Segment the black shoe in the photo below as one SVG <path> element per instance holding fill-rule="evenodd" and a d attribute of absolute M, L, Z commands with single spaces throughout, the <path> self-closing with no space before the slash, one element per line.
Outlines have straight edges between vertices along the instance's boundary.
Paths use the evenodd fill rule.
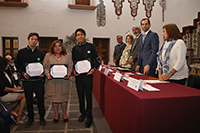
<path fill-rule="evenodd" d="M 84 115 L 80 115 L 78 119 L 78 123 L 79 122 L 85 121 L 84 120 L 86 116 Z"/>
<path fill-rule="evenodd" d="M 30 126 L 30 124 L 31 126 L 34 121 L 34 119 L 29 119 L 27 123 L 25 124 L 25 128 L 31 127 Z"/>
<path fill-rule="evenodd" d="M 45 126 L 46 122 L 44 118 L 40 118 L 40 124 L 41 126 Z"/>
<path fill-rule="evenodd" d="M 53 119 L 53 122 L 56 123 L 58 122 L 60 118 L 60 114 L 59 113 L 58 119 Z"/>
<path fill-rule="evenodd" d="M 68 117 L 67 119 L 63 119 L 63 120 L 65 123 L 68 122 Z"/>
<path fill-rule="evenodd" d="M 85 127 L 88 128 L 90 127 L 92 123 L 92 119 L 87 119 L 85 123 Z"/>

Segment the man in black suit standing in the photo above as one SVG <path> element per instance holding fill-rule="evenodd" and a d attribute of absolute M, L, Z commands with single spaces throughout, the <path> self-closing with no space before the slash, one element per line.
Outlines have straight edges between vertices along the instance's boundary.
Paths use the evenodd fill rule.
<path fill-rule="evenodd" d="M 117 41 L 118 43 L 115 47 L 113 55 L 113 59 L 115 64 L 117 65 L 115 66 L 119 66 L 119 61 L 121 57 L 123 51 L 126 46 L 126 44 L 121 41 L 123 41 L 123 37 L 120 35 L 117 36 Z"/>
<path fill-rule="evenodd" d="M 132 31 L 136 38 L 133 40 L 131 49 L 130 54 L 130 56 L 129 61 L 132 66 L 131 65 L 131 70 L 134 71 L 135 71 L 135 69 L 137 65 L 137 61 L 139 50 L 139 46 L 140 40 L 139 39 L 142 34 L 141 35 L 141 30 L 139 26 L 134 26 L 132 29 Z"/>
<path fill-rule="evenodd" d="M 157 33 L 151 31 L 150 28 L 151 27 L 150 20 L 147 18 L 145 18 L 140 21 L 141 27 L 141 28 L 144 32 L 144 34 L 140 37 L 140 41 L 139 50 L 137 66 L 135 70 L 137 72 L 144 73 L 142 74 L 151 76 L 156 77 L 155 71 L 156 71 L 157 64 L 156 53 L 158 52 L 159 44 L 159 38 Z"/>

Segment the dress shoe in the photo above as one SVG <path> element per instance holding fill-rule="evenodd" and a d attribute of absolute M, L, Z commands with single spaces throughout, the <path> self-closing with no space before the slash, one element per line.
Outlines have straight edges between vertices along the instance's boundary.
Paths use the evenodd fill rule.
<path fill-rule="evenodd" d="M 45 126 L 46 122 L 44 118 L 40 118 L 40 124 L 41 126 Z"/>
<path fill-rule="evenodd" d="M 86 116 L 81 114 L 78 119 L 78 123 L 79 122 L 85 121 L 84 120 Z"/>
<path fill-rule="evenodd" d="M 25 128 L 31 127 L 30 126 L 30 124 L 31 126 L 34 121 L 34 119 L 29 119 L 27 123 L 25 124 Z"/>
<path fill-rule="evenodd" d="M 92 117 L 91 119 L 87 119 L 85 123 L 85 127 L 88 128 L 91 126 L 93 119 L 92 121 Z"/>
<path fill-rule="evenodd" d="M 68 118 L 64 119 L 63 120 L 65 123 L 68 122 Z"/>
<path fill-rule="evenodd" d="M 54 117 L 53 122 L 56 123 L 58 122 L 60 118 L 60 114 L 59 113 L 58 119 L 55 119 Z"/>

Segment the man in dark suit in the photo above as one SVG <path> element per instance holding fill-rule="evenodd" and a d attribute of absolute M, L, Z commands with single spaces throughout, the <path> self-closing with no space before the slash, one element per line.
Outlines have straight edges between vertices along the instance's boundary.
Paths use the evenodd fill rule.
<path fill-rule="evenodd" d="M 131 65 L 131 70 L 134 71 L 135 71 L 135 69 L 137 65 L 137 61 L 139 49 L 139 44 L 140 40 L 139 39 L 142 34 L 141 35 L 141 30 L 139 26 L 136 26 L 132 28 L 133 34 L 137 37 L 133 40 L 130 52 L 130 56 L 129 61 L 132 66 Z"/>
<path fill-rule="evenodd" d="M 115 62 L 116 66 L 119 66 L 119 61 L 121 57 L 123 51 L 126 46 L 126 44 L 122 42 L 123 40 L 123 38 L 120 34 L 119 36 L 118 34 L 117 39 L 118 44 L 115 46 L 113 56 L 114 64 Z"/>
<path fill-rule="evenodd" d="M 141 28 L 144 32 L 144 33 L 140 38 L 140 42 L 138 58 L 137 66 L 135 70 L 137 72 L 143 73 L 143 74 L 151 76 L 156 77 L 155 71 L 156 71 L 157 64 L 156 57 L 156 53 L 158 52 L 159 44 L 159 38 L 157 34 L 157 33 L 151 31 L 150 28 L 151 27 L 150 20 L 147 18 L 145 18 L 141 20 L 140 25 L 141 23 Z"/>

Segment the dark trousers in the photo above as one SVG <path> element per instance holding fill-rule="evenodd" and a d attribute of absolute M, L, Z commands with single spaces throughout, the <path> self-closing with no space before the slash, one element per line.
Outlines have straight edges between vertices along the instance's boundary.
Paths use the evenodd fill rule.
<path fill-rule="evenodd" d="M 10 120 L 11 120 L 10 116 L 11 114 L 10 113 L 5 111 L 1 111 L 0 114 L 0 132 L 3 133 L 10 133 Z"/>
<path fill-rule="evenodd" d="M 154 77 L 158 77 L 155 71 L 156 71 L 156 68 L 150 68 L 149 73 L 146 75 Z M 141 68 L 140 66 L 139 72 L 143 74 L 144 73 L 143 69 L 144 71 L 144 66 L 142 66 Z"/>
<path fill-rule="evenodd" d="M 33 102 L 33 92 L 35 92 L 37 100 L 37 104 L 39 112 L 40 118 L 44 118 L 45 113 L 44 102 L 44 85 L 42 81 L 26 81 L 24 82 L 23 83 L 23 84 L 25 95 L 27 107 L 28 115 L 29 119 L 33 119 L 34 115 Z"/>
<path fill-rule="evenodd" d="M 78 94 L 79 102 L 79 108 L 82 115 L 87 115 L 88 120 L 89 119 L 92 119 L 92 91 L 93 79 L 93 75 L 91 75 L 87 76 L 86 74 L 82 74 L 78 76 L 76 76 L 76 85 Z M 87 107 L 85 110 L 85 97 L 86 96 Z"/>
<path fill-rule="evenodd" d="M 171 82 L 183 85 L 185 85 L 186 81 L 186 78 L 178 80 L 168 80 Z"/>

